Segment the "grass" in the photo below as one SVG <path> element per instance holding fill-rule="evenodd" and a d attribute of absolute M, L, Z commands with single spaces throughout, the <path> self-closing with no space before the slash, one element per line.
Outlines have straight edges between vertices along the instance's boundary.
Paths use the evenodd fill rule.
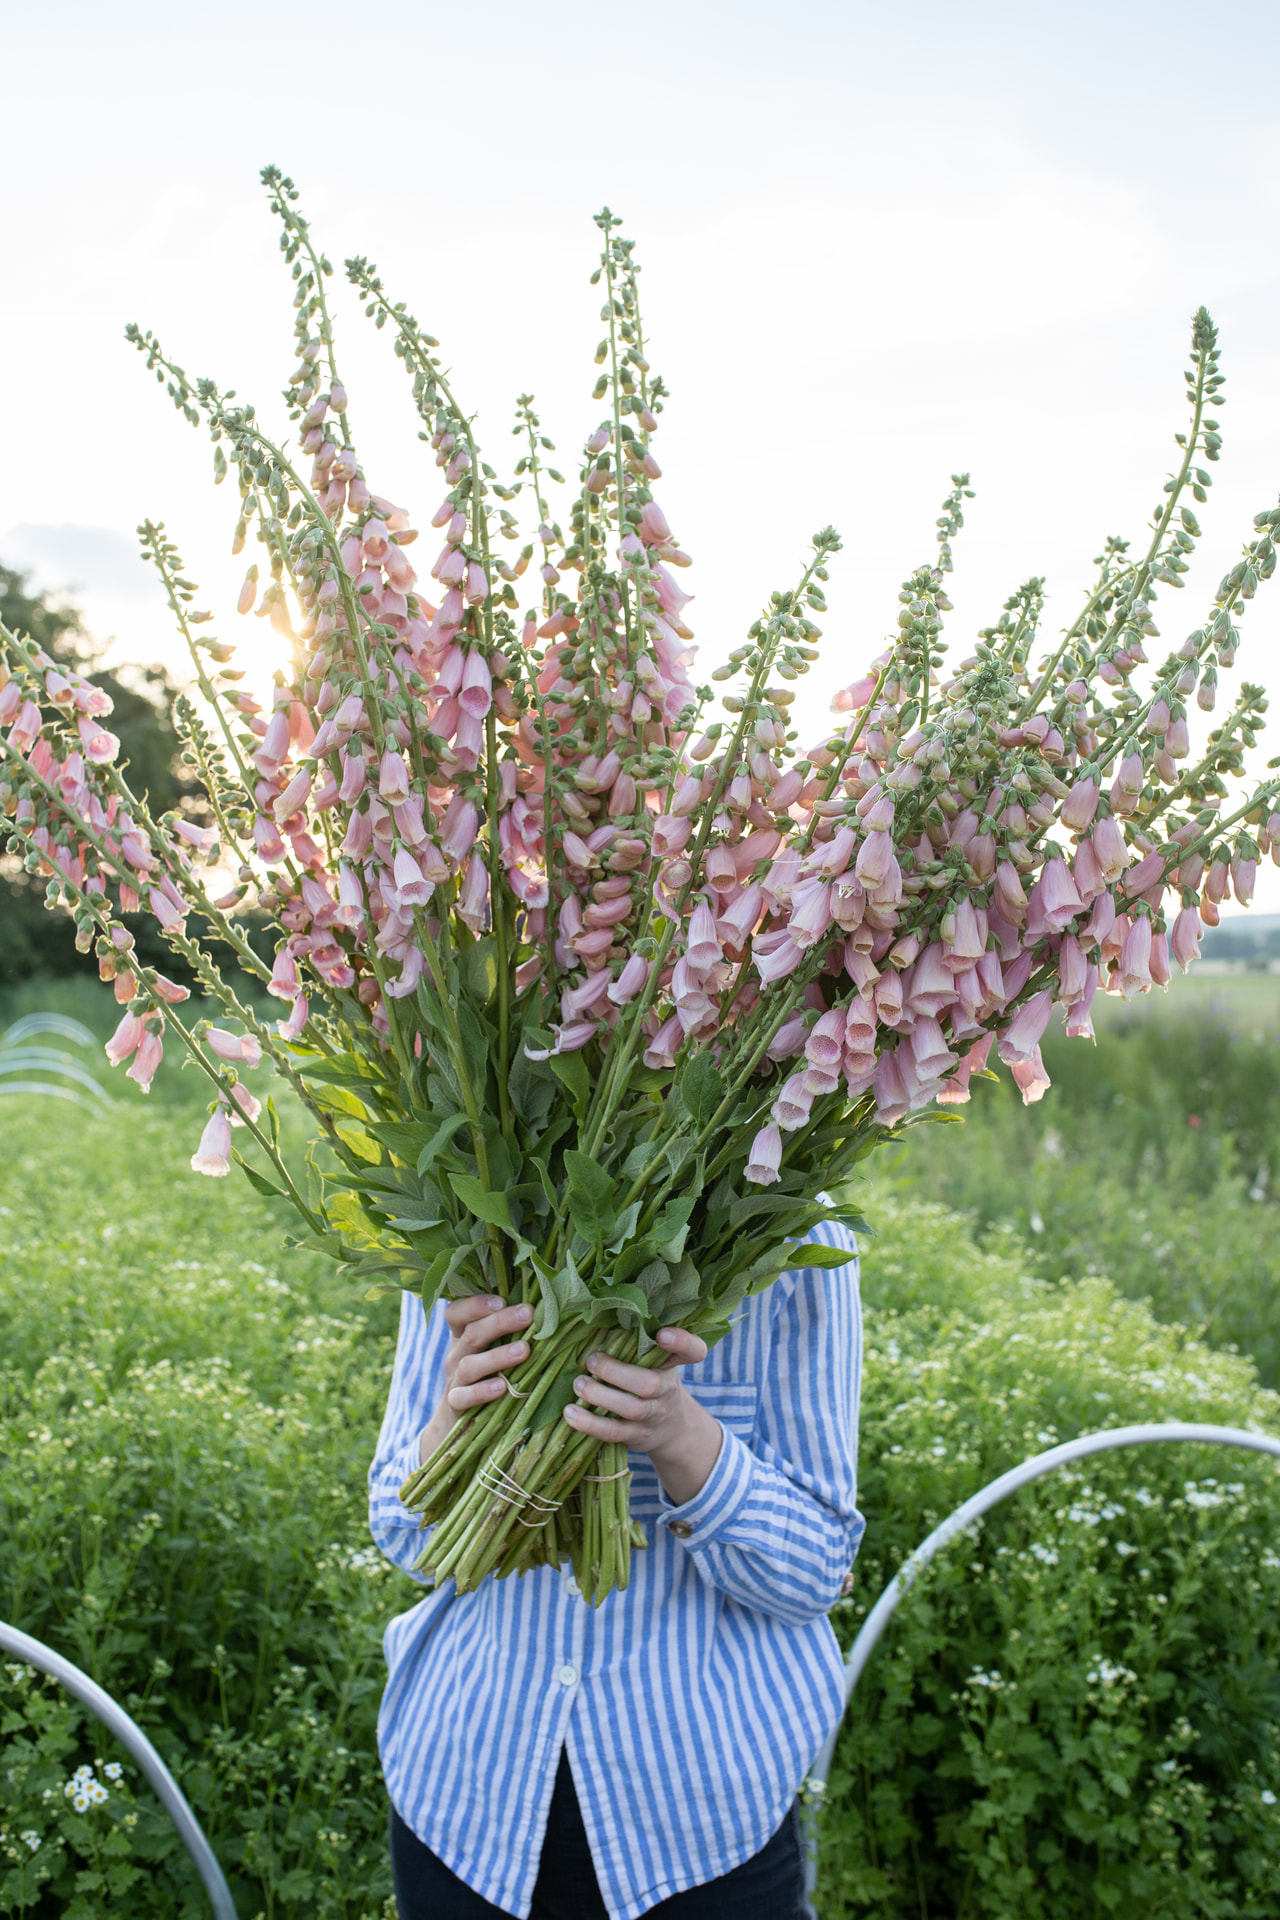
<path fill-rule="evenodd" d="M 1251 1354 L 1267 1384 L 1280 1384 L 1280 1123 L 1280 977 L 1239 975 L 1215 983 L 1193 976 L 1165 999 L 1135 1006 L 1108 1004 L 1095 1048 L 1051 1031 L 1043 1051 L 1054 1085 L 1040 1104 L 1024 1109 L 1007 1079 L 977 1086 L 962 1125 L 921 1127 L 897 1157 L 892 1176 L 897 1191 L 940 1202 L 965 1214 L 981 1237 L 1000 1227 L 1014 1227 L 1033 1250 L 1035 1270 L 1048 1278 L 1106 1273 L 1129 1297 L 1149 1300 L 1158 1317 L 1187 1325 L 1212 1343 Z"/>

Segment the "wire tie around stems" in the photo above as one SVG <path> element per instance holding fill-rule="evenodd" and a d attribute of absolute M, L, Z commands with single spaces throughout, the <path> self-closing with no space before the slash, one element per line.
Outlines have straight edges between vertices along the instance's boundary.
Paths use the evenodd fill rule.
<path fill-rule="evenodd" d="M 539 1525 L 562 1507 L 563 1501 L 549 1501 L 543 1496 L 523 1486 L 491 1456 L 478 1471 L 476 1478 L 492 1495 L 504 1504 L 519 1507 L 532 1506 L 541 1517 Z"/>
<path fill-rule="evenodd" d="M 599 1483 L 604 1483 L 618 1480 L 624 1477 L 629 1477 L 632 1471 L 629 1467 L 625 1467 L 613 1475 L 583 1475 L 581 1480 Z"/>
<path fill-rule="evenodd" d="M 515 1388 L 509 1376 L 502 1376 L 507 1392 L 518 1399 L 528 1398 L 532 1389 L 520 1390 Z"/>

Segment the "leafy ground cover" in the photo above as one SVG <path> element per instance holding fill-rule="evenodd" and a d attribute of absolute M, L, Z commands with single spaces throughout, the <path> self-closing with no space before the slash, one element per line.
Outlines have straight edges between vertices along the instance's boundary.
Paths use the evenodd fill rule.
<path fill-rule="evenodd" d="M 1071 1920 L 1121 1911 L 1191 1918 L 1274 1914 L 1280 1896 L 1280 1481 L 1273 1461 L 1223 1448 L 1167 1446 L 1098 1457 L 1021 1493 L 954 1545 L 904 1603 L 866 1673 L 842 1734 L 823 1833 L 823 1914 L 943 1915 L 961 1920 Z M 879 1230 L 865 1261 L 868 1338 L 861 1500 L 870 1520 L 853 1597 L 838 1609 L 837 1626 L 850 1639 L 884 1583 L 927 1529 L 1003 1469 L 1059 1440 L 1097 1427 L 1182 1418 L 1276 1429 L 1280 1404 L 1256 1384 L 1248 1362 L 1189 1341 L 1098 1277 L 1054 1286 L 1029 1273 L 1022 1249 L 1009 1233 L 978 1251 L 966 1222 L 943 1210 L 881 1194 L 869 1208 Z"/>
<path fill-rule="evenodd" d="M 362 1487 L 387 1381 L 395 1301 L 357 1301 L 322 1263 L 279 1252 L 283 1221 L 239 1181 L 203 1182 L 187 1173 L 201 1097 L 193 1078 L 167 1065 L 148 1102 L 104 1072 L 119 1101 L 107 1116 L 17 1097 L 0 1102 L 0 1615 L 62 1648 L 128 1704 L 175 1768 L 227 1866 L 245 1920 L 380 1920 L 390 1912 L 382 1789 L 373 1748 L 382 1623 L 413 1593 L 368 1547 Z M 824 1831 L 822 1915 L 1093 1916 L 1123 1908 L 1169 1916 L 1266 1915 L 1280 1904 L 1280 1571 L 1277 1475 L 1256 1457 L 1174 1448 L 1114 1457 L 1018 1497 L 950 1555 L 904 1606 L 864 1680 L 840 1749 Z M 1280 1428 L 1280 1410 L 1241 1358 L 1190 1342 L 1094 1275 L 1051 1285 L 1016 1235 L 995 1225 L 979 1248 L 972 1221 L 895 1189 L 902 1167 L 867 1202 L 878 1231 L 865 1250 L 869 1345 L 862 1463 L 868 1539 L 837 1627 L 849 1638 L 882 1583 L 930 1525 L 1002 1467 L 1071 1432 L 1139 1418 L 1195 1417 Z M 0 1671 L 0 1913 L 76 1919 L 204 1914 L 203 1896 L 129 1762 L 73 1704 L 16 1664 Z M 71 986 L 63 1010 L 109 1026 L 111 1004 Z M 1222 1181 L 1245 1178 L 1224 1145 Z M 960 1129 L 928 1129 L 949 1152 Z M 1270 1212 L 1242 1198 L 1248 1221 Z"/>

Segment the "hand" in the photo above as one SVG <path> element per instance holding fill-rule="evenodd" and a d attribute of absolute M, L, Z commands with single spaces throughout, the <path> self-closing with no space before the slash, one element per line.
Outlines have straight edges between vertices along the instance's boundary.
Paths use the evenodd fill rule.
<path fill-rule="evenodd" d="M 723 1437 L 720 1426 L 682 1384 L 676 1368 L 703 1360 L 708 1350 L 704 1340 L 682 1328 L 665 1328 L 656 1335 L 657 1343 L 668 1351 L 666 1359 L 656 1368 L 640 1368 L 596 1352 L 588 1358 L 588 1373 L 574 1380 L 578 1396 L 605 1410 L 605 1418 L 573 1404 L 565 1409 L 564 1419 L 578 1431 L 649 1454 L 668 1496 L 679 1506 L 692 1499 L 704 1485 L 718 1457 Z"/>
<path fill-rule="evenodd" d="M 506 1305 L 497 1297 L 475 1296 L 449 1302 L 445 1317 L 453 1337 L 445 1364 L 445 1392 L 419 1442 L 419 1461 L 425 1461 L 467 1409 L 499 1398 L 506 1390 L 502 1375 L 528 1357 L 529 1346 L 525 1338 L 511 1338 L 530 1325 L 534 1310 L 529 1305 Z"/>

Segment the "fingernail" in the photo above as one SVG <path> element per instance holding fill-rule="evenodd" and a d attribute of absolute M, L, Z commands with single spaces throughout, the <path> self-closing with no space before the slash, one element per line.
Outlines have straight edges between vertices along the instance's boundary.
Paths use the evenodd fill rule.
<path fill-rule="evenodd" d="M 574 1382 L 574 1389 L 576 1393 L 581 1394 L 587 1391 L 592 1383 L 584 1376 L 578 1376 Z"/>
<path fill-rule="evenodd" d="M 589 1356 L 587 1365 L 593 1370 L 597 1369 L 603 1362 L 606 1356 L 598 1352 Z"/>
<path fill-rule="evenodd" d="M 505 1303 L 499 1297 L 490 1297 L 485 1303 L 491 1312 L 500 1310 Z"/>
<path fill-rule="evenodd" d="M 527 1343 L 521 1341 L 513 1343 L 511 1350 L 513 1357 L 518 1357 L 522 1358 L 526 1356 L 528 1351 Z"/>
<path fill-rule="evenodd" d="M 677 1329 L 661 1329 L 656 1337 L 659 1342 L 667 1346 L 675 1345 L 677 1341 Z"/>
<path fill-rule="evenodd" d="M 571 1405 L 564 1409 L 564 1418 L 569 1424 L 577 1426 L 584 1416 L 583 1410 Z"/>
<path fill-rule="evenodd" d="M 531 1320 L 533 1316 L 533 1308 L 528 1305 L 521 1305 L 516 1310 L 516 1316 L 522 1323 Z"/>

